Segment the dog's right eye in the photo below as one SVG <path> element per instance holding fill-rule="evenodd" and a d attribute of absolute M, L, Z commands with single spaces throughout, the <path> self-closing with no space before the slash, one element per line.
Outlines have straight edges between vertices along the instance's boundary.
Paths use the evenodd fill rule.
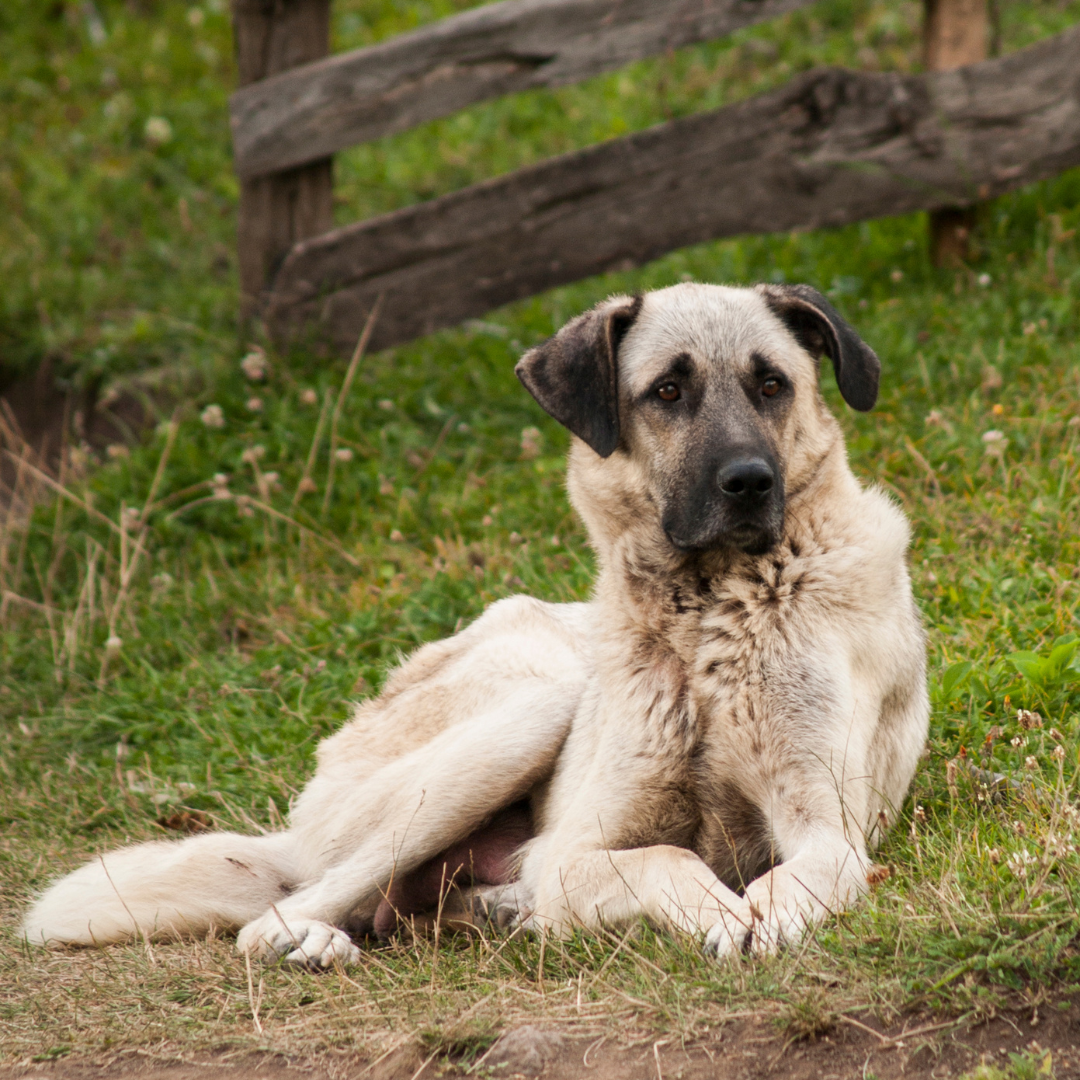
<path fill-rule="evenodd" d="M 679 387 L 674 382 L 669 382 L 661 385 L 657 390 L 658 395 L 664 402 L 672 402 L 676 401 L 680 398 L 681 394 Z"/>

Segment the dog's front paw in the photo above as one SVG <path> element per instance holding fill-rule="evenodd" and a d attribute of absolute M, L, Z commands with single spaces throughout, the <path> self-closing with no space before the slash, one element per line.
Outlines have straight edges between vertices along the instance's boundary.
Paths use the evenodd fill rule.
<path fill-rule="evenodd" d="M 360 951 L 345 932 L 327 923 L 312 919 L 296 918 L 284 919 L 273 911 L 244 927 L 238 936 L 237 946 L 240 951 L 267 961 L 282 959 L 285 963 L 296 964 L 314 970 L 326 969 L 337 963 L 344 965 L 355 964 L 360 960 Z"/>
<path fill-rule="evenodd" d="M 707 931 L 704 946 L 705 953 L 720 958 L 742 954 L 751 954 L 757 956 L 774 955 L 784 948 L 792 936 L 791 920 L 783 917 L 783 913 L 773 906 L 763 911 L 755 904 L 747 903 L 744 908 L 726 914 Z"/>
<path fill-rule="evenodd" d="M 705 954 L 719 958 L 738 955 L 750 951 L 753 943 L 754 917 L 747 904 L 744 908 L 726 912 L 707 930 L 703 950 Z"/>

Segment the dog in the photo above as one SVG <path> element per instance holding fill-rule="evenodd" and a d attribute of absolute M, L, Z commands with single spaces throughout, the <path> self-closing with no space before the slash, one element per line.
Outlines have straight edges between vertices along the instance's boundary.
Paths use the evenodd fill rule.
<path fill-rule="evenodd" d="M 243 953 L 322 968 L 359 959 L 351 933 L 391 933 L 400 918 L 439 916 L 454 883 L 462 920 L 555 934 L 646 919 L 659 927 L 699 935 L 713 955 L 774 952 L 865 892 L 872 850 L 897 817 L 927 738 L 925 642 L 906 567 L 909 530 L 903 514 L 881 491 L 859 485 L 848 465 L 841 431 L 818 390 L 818 359 L 828 356 L 845 403 L 865 412 L 876 402 L 880 368 L 876 355 L 820 293 L 805 285 L 762 285 L 749 289 L 687 283 L 637 296 L 614 296 L 579 316 L 519 360 L 517 375 L 543 408 L 572 433 L 567 489 L 596 553 L 599 573 L 591 602 L 557 605 L 519 596 L 499 601 L 457 636 L 419 648 L 341 730 L 320 744 L 316 774 L 294 804 L 288 830 L 258 837 L 213 832 L 177 842 L 152 842 L 105 854 L 47 889 L 25 917 L 25 937 L 40 944 L 94 944 L 235 930 Z"/>

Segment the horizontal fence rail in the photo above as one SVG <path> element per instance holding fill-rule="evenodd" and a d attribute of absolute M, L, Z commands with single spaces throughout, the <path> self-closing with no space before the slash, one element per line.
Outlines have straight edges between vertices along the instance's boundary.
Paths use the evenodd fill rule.
<path fill-rule="evenodd" d="M 382 43 L 310 63 L 241 88 L 231 97 L 230 108 L 236 172 L 244 179 L 291 168 L 452 113 L 474 103 L 526 89 L 567 85 L 674 48 L 720 37 L 807 5 L 813 0 L 506 0 L 468 11 Z"/>
<path fill-rule="evenodd" d="M 601 272 L 636 266 L 682 246 L 735 234 L 815 229 L 923 209 L 967 205 L 1080 164 L 1080 26 L 1012 55 L 948 72 L 909 76 L 824 69 L 797 77 L 784 87 L 722 109 L 659 125 L 643 132 L 562 156 L 426 203 L 361 222 L 295 245 L 273 282 L 265 311 L 272 333 L 286 339 L 313 325 L 342 349 L 352 347 L 378 295 L 385 296 L 371 346 L 383 348 L 450 325 L 510 301 Z"/>

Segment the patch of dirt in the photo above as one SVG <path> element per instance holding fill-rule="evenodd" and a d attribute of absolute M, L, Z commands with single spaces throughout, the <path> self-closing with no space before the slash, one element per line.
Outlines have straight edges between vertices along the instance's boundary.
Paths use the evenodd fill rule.
<path fill-rule="evenodd" d="M 352 1054 L 300 1060 L 269 1054 L 210 1053 L 197 1060 L 170 1063 L 125 1051 L 97 1062 L 63 1059 L 52 1062 L 0 1067 L 0 1080 L 291 1080 L 344 1080 L 434 1080 L 438 1076 L 540 1077 L 544 1080 L 753 1080 L 834 1080 L 875 1077 L 879 1080 L 962 1077 L 983 1064 L 1007 1068 L 1010 1054 L 1034 1054 L 1040 1065 L 1051 1055 L 1047 1076 L 1062 1080 L 1080 1079 L 1080 1003 L 1067 1001 L 1003 1015 L 969 1027 L 928 1015 L 909 1016 L 903 1023 L 885 1029 L 869 1020 L 842 1019 L 816 1041 L 792 1042 L 768 1020 L 751 1018 L 732 1021 L 706 1040 L 683 1047 L 663 1038 L 620 1046 L 612 1036 L 593 1040 L 564 1037 L 553 1027 L 529 1026 L 507 1031 L 483 1056 L 466 1065 L 424 1050 L 419 1043 L 402 1046 L 374 1062 Z"/>

